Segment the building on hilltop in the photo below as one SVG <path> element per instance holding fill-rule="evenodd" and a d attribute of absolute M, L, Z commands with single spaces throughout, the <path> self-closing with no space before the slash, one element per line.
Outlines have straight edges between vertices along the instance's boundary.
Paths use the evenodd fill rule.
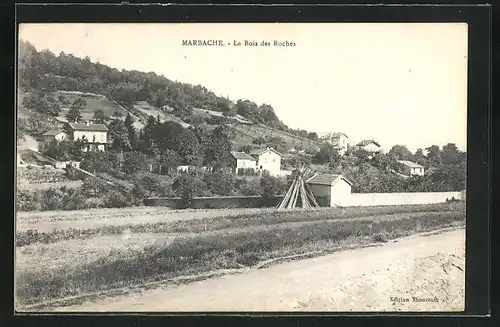
<path fill-rule="evenodd" d="M 410 161 L 404 160 L 398 160 L 398 162 L 402 164 L 404 167 L 402 174 L 408 176 L 413 176 L 417 175 L 418 176 L 422 176 L 425 174 L 424 167 L 421 165 Z"/>
<path fill-rule="evenodd" d="M 382 149 L 379 143 L 373 140 L 364 140 L 356 144 L 355 148 L 358 150 L 363 150 L 367 152 L 371 155 L 373 155 L 377 153 L 380 153 Z"/>
<path fill-rule="evenodd" d="M 326 142 L 330 144 L 337 150 L 339 154 L 343 156 L 346 152 L 348 148 L 348 136 L 344 133 L 339 132 L 341 133 L 329 133 L 322 137 L 321 139 Z"/>
<path fill-rule="evenodd" d="M 95 151 L 105 151 L 107 143 L 107 136 L 108 128 L 103 124 L 94 124 L 88 121 L 84 123 L 66 123 L 65 131 L 71 141 L 84 140 L 85 144 L 83 150 L 85 152 L 94 150 Z"/>

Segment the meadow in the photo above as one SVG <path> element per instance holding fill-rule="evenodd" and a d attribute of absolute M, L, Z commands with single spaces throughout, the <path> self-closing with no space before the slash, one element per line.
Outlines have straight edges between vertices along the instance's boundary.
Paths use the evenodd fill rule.
<path fill-rule="evenodd" d="M 332 251 L 354 246 L 363 246 L 417 233 L 465 225 L 465 203 L 448 203 L 444 204 L 355 208 L 327 208 L 308 210 L 245 209 L 239 210 L 169 210 L 160 208 L 112 209 L 76 212 L 58 213 L 19 213 L 18 222 L 26 225 L 16 233 L 16 304 L 22 306 L 90 293 L 99 293 L 187 275 L 201 274 L 223 269 L 240 269 L 252 267 L 273 259 L 314 252 Z M 62 223 L 55 229 L 42 228 L 57 220 Z M 87 221 L 86 225 L 79 226 L 71 222 L 75 220 Z M 66 214 L 69 221 L 63 225 Z"/>

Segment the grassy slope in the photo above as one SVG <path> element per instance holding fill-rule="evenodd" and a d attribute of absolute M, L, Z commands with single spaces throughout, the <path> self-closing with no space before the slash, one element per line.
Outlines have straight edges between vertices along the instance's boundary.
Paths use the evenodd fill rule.
<path fill-rule="evenodd" d="M 235 125 L 235 129 L 244 133 L 248 135 L 253 135 L 263 137 L 269 137 L 278 136 L 282 138 L 286 143 L 289 148 L 296 147 L 301 148 L 305 150 L 317 150 L 318 146 L 315 142 L 309 140 L 305 140 L 298 137 L 293 136 L 287 133 L 269 128 L 261 125 Z"/>
<path fill-rule="evenodd" d="M 77 254 L 105 241 L 102 236 L 89 238 L 87 246 L 80 240 L 62 241 L 42 246 L 35 244 L 18 249 L 16 292 L 18 302 L 26 304 L 68 296 L 132 285 L 157 279 L 204 272 L 220 269 L 250 266 L 269 259 L 313 251 L 322 251 L 350 245 L 378 242 L 419 232 L 429 231 L 451 226 L 462 226 L 465 222 L 465 206 L 461 204 L 442 204 L 444 205 L 406 207 L 403 211 L 398 207 L 379 209 L 378 213 L 370 209 L 354 208 L 342 212 L 338 209 L 317 211 L 306 214 L 302 211 L 287 211 L 264 214 L 243 215 L 231 218 L 212 218 L 209 224 L 201 219 L 174 224 L 160 229 L 163 233 L 164 241 L 151 243 L 151 237 L 140 238 L 128 228 L 121 236 L 131 246 L 124 246 L 103 256 L 98 249 L 91 252 L 97 253 L 83 257 Z M 54 263 L 59 252 L 68 259 Z M 158 225 L 142 229 L 149 234 L 153 228 L 158 232 Z M 205 225 L 213 227 L 212 231 L 205 231 Z M 115 237 L 110 242 L 119 242 L 119 238 Z M 162 239 L 160 235 L 154 239 Z M 96 231 L 97 235 L 103 231 Z"/>
<path fill-rule="evenodd" d="M 81 111 L 83 120 L 92 119 L 95 110 L 102 109 L 107 116 L 112 116 L 115 111 L 118 111 L 125 115 L 128 113 L 122 109 L 104 96 L 99 97 L 82 97 L 87 101 L 87 105 Z M 62 93 L 64 92 L 53 92 L 53 96 L 57 99 L 58 96 L 61 95 L 65 96 L 72 103 L 81 96 L 76 94 Z M 62 105 L 63 111 L 60 116 L 64 116 L 69 108 L 64 108 L 66 107 Z"/>

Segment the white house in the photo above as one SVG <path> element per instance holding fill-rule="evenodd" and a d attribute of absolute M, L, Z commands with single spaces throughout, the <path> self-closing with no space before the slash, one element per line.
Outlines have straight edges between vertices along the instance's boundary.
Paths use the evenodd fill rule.
<path fill-rule="evenodd" d="M 248 154 L 244 152 L 231 152 L 231 153 L 233 160 L 233 165 L 232 165 L 235 170 L 235 174 L 236 172 L 237 174 L 240 169 L 252 169 L 256 170 L 257 168 L 257 159 Z"/>
<path fill-rule="evenodd" d="M 306 183 L 320 204 L 327 205 L 331 207 L 340 206 L 348 206 L 351 194 L 352 181 L 351 182 L 341 175 L 327 174 L 321 173 L 317 173 L 307 180 Z"/>
<path fill-rule="evenodd" d="M 106 146 L 107 142 L 107 136 L 108 128 L 103 124 L 94 124 L 88 121 L 85 123 L 68 123 L 66 126 L 66 131 L 69 135 L 71 140 L 75 141 L 79 139 L 86 139 L 86 145 L 83 150 L 87 151 L 91 149 L 95 149 L 99 151 L 105 151 Z"/>
<path fill-rule="evenodd" d="M 68 136 L 63 129 L 52 129 L 54 130 L 50 130 L 43 134 L 44 140 L 46 142 L 50 142 L 55 139 L 56 140 L 60 142 L 61 141 L 66 140 Z"/>
<path fill-rule="evenodd" d="M 405 166 L 404 167 L 403 175 L 410 176 L 419 175 L 417 176 L 422 176 L 425 174 L 424 167 L 421 165 L 410 161 L 404 160 L 398 160 L 398 162 Z"/>
<path fill-rule="evenodd" d="M 381 152 L 381 148 L 380 144 L 373 140 L 363 140 L 356 145 L 356 149 L 361 150 L 367 151 L 368 153 L 372 155 L 376 153 L 380 153 Z"/>
<path fill-rule="evenodd" d="M 257 160 L 257 170 L 263 171 L 267 171 L 271 175 L 279 174 L 281 169 L 281 160 L 282 154 L 271 148 L 264 149 L 256 150 L 251 153 L 253 157 Z"/>
<path fill-rule="evenodd" d="M 348 147 L 348 136 L 344 133 L 329 133 L 323 137 L 322 138 L 322 139 L 330 144 L 334 147 L 334 149 L 338 150 L 338 153 L 343 156 L 346 152 Z"/>

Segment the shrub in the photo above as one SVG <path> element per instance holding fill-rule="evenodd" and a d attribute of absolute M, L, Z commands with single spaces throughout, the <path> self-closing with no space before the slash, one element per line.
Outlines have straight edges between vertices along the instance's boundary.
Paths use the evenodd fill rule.
<path fill-rule="evenodd" d="M 131 200 L 129 199 L 124 195 L 118 191 L 114 190 L 109 190 L 105 195 L 103 198 L 103 203 L 105 207 L 110 208 L 120 208 L 128 206 L 131 204 Z"/>
<path fill-rule="evenodd" d="M 34 211 L 39 210 L 41 209 L 41 205 L 38 198 L 38 194 L 36 192 L 28 191 L 30 190 L 25 190 L 17 189 L 16 206 L 17 211 Z"/>
<path fill-rule="evenodd" d="M 249 180 L 245 178 L 240 180 L 239 180 L 235 187 L 238 189 L 241 194 L 246 196 L 259 195 L 262 193 L 262 190 L 259 179 L 251 179 Z"/>
<path fill-rule="evenodd" d="M 210 172 L 205 173 L 204 181 L 213 194 L 215 194 L 223 196 L 227 196 L 232 194 L 234 187 L 234 181 L 233 176 L 231 173 L 221 170 L 210 173 Z"/>
<path fill-rule="evenodd" d="M 100 208 L 104 206 L 104 203 L 102 198 L 94 197 L 90 198 L 85 199 L 84 206 L 86 208 L 92 209 L 96 208 Z"/>
<path fill-rule="evenodd" d="M 40 196 L 40 200 L 41 210 L 57 210 L 62 209 L 64 208 L 63 204 L 63 200 L 64 194 L 62 189 L 52 188 L 50 188 L 46 190 L 42 190 Z"/>

